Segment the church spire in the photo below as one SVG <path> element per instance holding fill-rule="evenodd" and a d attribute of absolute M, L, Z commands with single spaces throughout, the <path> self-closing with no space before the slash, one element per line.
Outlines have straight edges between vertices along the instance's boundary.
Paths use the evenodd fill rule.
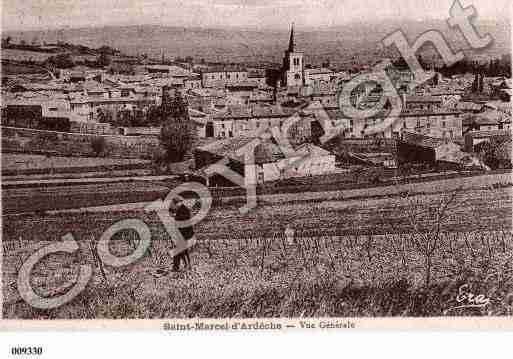
<path fill-rule="evenodd" d="M 294 52 L 294 23 L 292 23 L 290 36 L 289 45 L 288 51 L 290 52 Z"/>

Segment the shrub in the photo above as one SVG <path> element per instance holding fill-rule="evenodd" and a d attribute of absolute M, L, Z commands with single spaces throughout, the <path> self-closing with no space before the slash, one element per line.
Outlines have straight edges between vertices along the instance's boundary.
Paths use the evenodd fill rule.
<path fill-rule="evenodd" d="M 162 128 L 160 138 L 162 146 L 166 149 L 166 160 L 172 163 L 184 161 L 185 156 L 192 146 L 193 137 L 192 136 L 192 130 L 190 124 L 186 122 L 173 122 L 165 124 Z"/>
<path fill-rule="evenodd" d="M 91 141 L 91 146 L 93 153 L 97 156 L 104 154 L 106 145 L 105 139 L 103 137 L 99 136 L 94 138 Z"/>
<path fill-rule="evenodd" d="M 165 150 L 160 147 L 157 147 L 152 151 L 151 158 L 154 172 L 158 174 L 164 173 L 167 172 L 167 165 L 166 161 L 167 155 Z"/>

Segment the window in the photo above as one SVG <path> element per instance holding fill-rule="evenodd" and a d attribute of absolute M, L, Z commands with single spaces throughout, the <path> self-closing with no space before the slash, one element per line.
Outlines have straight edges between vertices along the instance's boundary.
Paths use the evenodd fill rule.
<path fill-rule="evenodd" d="M 446 127 L 446 122 L 444 121 L 442 121 L 442 127 L 446 128 L 444 127 Z"/>

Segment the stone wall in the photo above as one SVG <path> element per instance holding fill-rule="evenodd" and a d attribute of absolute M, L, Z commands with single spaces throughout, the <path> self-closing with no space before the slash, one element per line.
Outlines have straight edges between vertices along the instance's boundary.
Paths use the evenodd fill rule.
<path fill-rule="evenodd" d="M 130 158 L 151 159 L 159 147 L 159 138 L 129 136 L 84 134 L 27 129 L 2 126 L 2 147 L 4 152 L 8 151 L 13 152 L 46 153 L 67 156 L 90 156 L 95 155 L 91 144 L 94 138 L 100 137 L 105 140 L 105 147 L 104 156 L 122 158 Z"/>

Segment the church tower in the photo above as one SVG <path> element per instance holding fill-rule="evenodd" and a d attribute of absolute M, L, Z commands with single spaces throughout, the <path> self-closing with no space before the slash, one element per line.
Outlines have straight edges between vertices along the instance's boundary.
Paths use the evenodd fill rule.
<path fill-rule="evenodd" d="M 288 48 L 285 52 L 285 56 L 283 62 L 283 83 L 287 86 L 302 86 L 304 83 L 304 70 L 303 53 L 295 50 L 294 35 L 294 25 L 292 24 Z"/>

